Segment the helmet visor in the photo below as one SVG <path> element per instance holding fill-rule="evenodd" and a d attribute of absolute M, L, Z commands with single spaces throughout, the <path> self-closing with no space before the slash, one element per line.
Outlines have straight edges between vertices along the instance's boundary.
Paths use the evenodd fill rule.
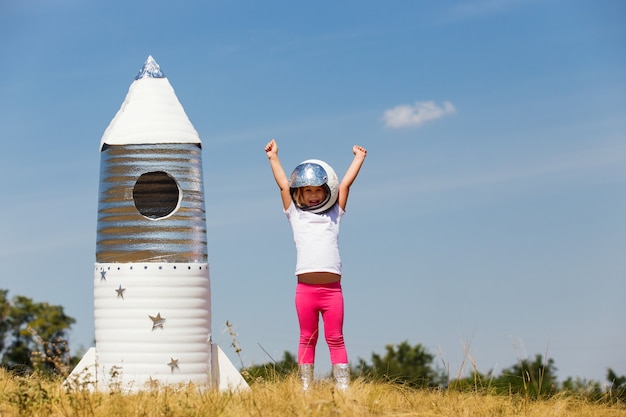
<path fill-rule="evenodd" d="M 328 176 L 323 167 L 318 164 L 312 163 L 302 163 L 296 167 L 291 175 L 289 183 L 290 188 L 296 188 L 308 186 L 322 186 L 328 182 Z"/>

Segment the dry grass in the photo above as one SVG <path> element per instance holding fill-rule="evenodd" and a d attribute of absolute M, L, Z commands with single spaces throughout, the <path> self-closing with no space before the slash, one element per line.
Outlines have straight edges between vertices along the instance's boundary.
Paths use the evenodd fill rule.
<path fill-rule="evenodd" d="M 544 400 L 532 400 L 518 396 L 498 396 L 485 393 L 461 393 L 447 390 L 437 391 L 416 390 L 394 384 L 382 383 L 368 383 L 358 380 L 352 383 L 349 391 L 345 393 L 337 392 L 329 381 L 318 382 L 310 392 L 303 393 L 295 376 L 279 382 L 254 384 L 249 391 L 234 393 L 221 393 L 214 391 L 202 391 L 190 386 L 180 387 L 164 387 L 134 394 L 114 393 L 93 393 L 83 390 L 66 390 L 61 387 L 60 380 L 37 377 L 14 377 L 0 370 L 0 417 L 17 416 L 43 416 L 47 417 L 66 416 L 100 416 L 104 417 L 123 416 L 151 417 L 156 416 L 261 416 L 265 417 L 282 416 L 387 416 L 470 417 L 474 416 L 581 417 L 626 417 L 626 405 L 608 401 L 593 403 L 581 397 L 559 396 Z"/>

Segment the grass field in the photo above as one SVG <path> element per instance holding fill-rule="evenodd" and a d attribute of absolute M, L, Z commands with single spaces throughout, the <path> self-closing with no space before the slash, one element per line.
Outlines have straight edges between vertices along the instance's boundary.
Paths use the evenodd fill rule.
<path fill-rule="evenodd" d="M 482 392 L 457 392 L 449 390 L 416 390 L 398 384 L 354 381 L 348 392 L 337 392 L 329 381 L 317 382 L 309 392 L 303 393 L 296 377 L 291 376 L 278 382 L 262 382 L 253 384 L 250 390 L 232 393 L 222 393 L 211 390 L 199 390 L 192 386 L 162 387 L 128 395 L 122 392 L 94 393 L 84 390 L 67 390 L 61 387 L 62 379 L 36 376 L 19 377 L 0 370 L 0 417 L 17 416 L 49 417 L 64 416 L 100 416 L 104 417 L 123 416 L 151 417 L 156 416 L 268 416 L 441 416 L 516 416 L 539 417 L 564 416 L 587 417 L 626 417 L 626 405 L 609 399 L 593 402 L 580 395 L 560 395 L 547 399 L 532 399 L 514 395 L 500 396 Z"/>

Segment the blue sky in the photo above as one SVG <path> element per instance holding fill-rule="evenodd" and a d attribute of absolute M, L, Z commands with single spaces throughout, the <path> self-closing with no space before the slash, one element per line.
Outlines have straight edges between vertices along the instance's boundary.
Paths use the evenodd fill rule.
<path fill-rule="evenodd" d="M 287 172 L 304 159 L 319 158 L 331 164 L 341 177 L 350 163 L 354 143 L 368 148 L 368 158 L 352 190 L 340 236 L 346 304 L 345 334 L 350 358 L 370 360 L 372 352 L 383 353 L 385 344 L 422 343 L 455 378 L 468 351 L 480 372 L 499 371 L 537 353 L 554 358 L 560 380 L 570 376 L 605 381 L 607 367 L 626 375 L 626 303 L 626 32 L 626 5 L 623 1 L 531 0 L 289 2 L 277 1 L 82 2 L 74 0 L 0 0 L 0 172 L 4 180 L 0 212 L 0 289 L 63 306 L 77 321 L 70 336 L 73 349 L 93 346 L 93 273 L 101 135 L 119 108 L 136 73 L 150 54 L 160 65 L 204 143 L 204 167 L 214 338 L 238 365 L 224 322 L 234 325 L 244 365 L 264 363 L 296 349 L 298 329 L 293 305 L 295 252 L 291 234 L 262 146 L 275 136 Z M 330 369 L 327 347 L 320 341 L 317 356 L 320 372 Z"/>

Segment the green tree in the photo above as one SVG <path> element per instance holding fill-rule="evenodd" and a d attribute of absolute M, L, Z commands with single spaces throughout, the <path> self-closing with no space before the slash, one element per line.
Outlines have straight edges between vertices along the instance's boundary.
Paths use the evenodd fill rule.
<path fill-rule="evenodd" d="M 27 297 L 19 295 L 15 296 L 8 305 L 6 301 L 7 291 L 3 289 L 0 293 L 0 302 L 4 301 L 3 319 L 0 329 L 0 335 L 4 336 L 1 353 L 2 357 L 1 364 L 6 367 L 15 369 L 65 372 L 70 360 L 67 339 L 71 325 L 75 323 L 75 319 L 65 314 L 63 307 L 54 305 L 44 302 L 38 303 Z"/>
<path fill-rule="evenodd" d="M 297 370 L 298 366 L 296 358 L 292 353 L 285 351 L 282 360 L 259 365 L 255 365 L 242 369 L 241 373 L 244 376 L 248 383 L 253 383 L 259 381 L 276 381 L 283 378 Z"/>
<path fill-rule="evenodd" d="M 475 371 L 468 377 L 454 380 L 450 382 L 449 387 L 451 389 L 463 391 L 470 391 L 487 389 L 494 390 L 496 394 L 508 395 L 512 393 L 519 394 L 530 395 L 538 398 L 541 396 L 549 396 L 553 394 L 557 391 L 558 386 L 556 374 L 556 368 L 552 359 L 544 361 L 541 355 L 536 355 L 535 359 L 531 361 L 527 359 L 521 360 L 516 364 L 503 370 L 500 375 L 496 376 L 493 372 L 482 373 Z M 581 388 L 573 381 L 568 381 L 569 386 L 573 389 Z"/>
<path fill-rule="evenodd" d="M 621 400 L 626 402 L 626 376 L 622 375 L 623 376 L 618 376 L 610 367 L 607 372 L 607 379 L 611 384 L 610 390 L 610 394 Z"/>
<path fill-rule="evenodd" d="M 4 350 L 6 346 L 6 336 L 10 328 L 8 317 L 9 310 L 10 304 L 7 298 L 8 290 L 0 290 L 0 356 Z"/>
<path fill-rule="evenodd" d="M 384 356 L 374 353 L 371 358 L 372 364 L 368 365 L 364 360 L 360 359 L 359 367 L 363 377 L 379 380 L 385 380 L 391 382 L 419 388 L 440 386 L 445 379 L 443 374 L 433 369 L 432 364 L 434 357 L 420 343 L 412 347 L 406 340 L 395 346 L 390 344 L 385 346 L 386 352 Z"/>
<path fill-rule="evenodd" d="M 463 391 L 480 391 L 488 388 L 492 385 L 494 377 L 490 372 L 485 374 L 479 372 L 475 370 L 467 377 L 456 379 L 449 382 L 448 388 L 452 390 Z"/>
<path fill-rule="evenodd" d="M 600 400 L 605 394 L 602 389 L 600 382 L 578 378 L 572 378 L 570 375 L 561 385 L 561 390 L 568 394 L 575 394 L 588 399 L 588 400 L 595 401 Z"/>
<path fill-rule="evenodd" d="M 504 394 L 513 393 L 523 394 L 538 398 L 553 395 L 557 390 L 558 384 L 554 362 L 551 358 L 544 361 L 542 355 L 536 354 L 534 361 L 527 359 L 521 360 L 510 368 L 503 370 L 500 376 L 494 378 L 491 385 L 499 392 Z"/>

